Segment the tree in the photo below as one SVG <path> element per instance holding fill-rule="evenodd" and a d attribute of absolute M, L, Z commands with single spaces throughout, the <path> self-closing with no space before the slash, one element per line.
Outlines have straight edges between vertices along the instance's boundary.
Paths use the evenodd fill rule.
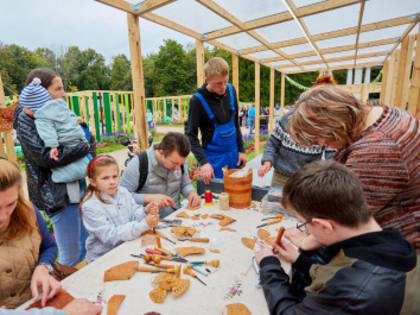
<path fill-rule="evenodd" d="M 48 66 L 47 62 L 42 58 L 33 52 L 25 48 L 13 44 L 11 45 L 4 45 L 0 46 L 0 71 L 4 77 L 3 80 L 10 88 L 19 93 L 23 87 L 28 73 L 35 68 Z M 12 95 L 11 91 L 7 90 L 7 95 Z"/>
<path fill-rule="evenodd" d="M 123 54 L 113 57 L 113 61 L 111 65 L 111 69 L 110 90 L 121 90 L 125 91 L 132 90 L 132 82 L 131 73 L 130 62 L 127 57 Z"/>

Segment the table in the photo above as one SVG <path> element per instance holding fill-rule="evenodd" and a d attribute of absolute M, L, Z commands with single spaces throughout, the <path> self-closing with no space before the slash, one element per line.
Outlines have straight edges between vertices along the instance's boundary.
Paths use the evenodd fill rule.
<path fill-rule="evenodd" d="M 194 211 L 181 209 L 166 218 L 173 219 L 178 212 L 185 211 L 190 215 L 197 214 L 209 214 L 220 213 L 238 220 L 227 226 L 238 232 L 220 231 L 219 221 L 211 218 L 198 221 L 190 219 L 182 219 L 184 226 L 192 226 L 200 230 L 193 236 L 198 237 L 210 237 L 210 243 L 192 243 L 188 241 L 178 241 L 175 246 L 162 238 L 162 247 L 170 250 L 176 247 L 197 246 L 206 248 L 206 254 L 185 257 L 190 261 L 220 259 L 220 265 L 218 269 L 210 267 L 214 272 L 207 276 L 196 273 L 208 286 L 203 284 L 187 275 L 182 274 L 181 278 L 190 278 L 190 286 L 184 295 L 176 299 L 168 294 L 165 301 L 160 304 L 153 303 L 149 297 L 149 293 L 154 287 L 150 281 L 158 274 L 138 272 L 130 279 L 126 281 L 103 282 L 104 270 L 127 261 L 137 260 L 129 255 L 143 252 L 140 239 L 127 242 L 122 244 L 66 279 L 62 281 L 62 287 L 75 297 L 80 298 L 85 297 L 92 301 L 96 300 L 99 293 L 107 300 L 114 294 L 122 294 L 127 296 L 118 310 L 118 315 L 130 314 L 142 314 L 153 311 L 163 314 L 179 315 L 194 314 L 222 314 L 227 304 L 236 303 L 244 303 L 252 313 L 260 315 L 269 314 L 262 289 L 256 286 L 257 277 L 252 265 L 252 259 L 254 252 L 243 245 L 240 237 L 257 237 L 257 231 L 256 226 L 262 223 L 261 218 L 265 217 L 258 202 L 254 203 L 258 206 L 253 209 L 232 209 L 225 211 L 218 209 L 218 205 L 206 206 Z M 280 226 L 288 227 L 295 226 L 297 220 L 292 217 L 284 217 L 280 223 L 265 227 L 274 237 L 277 233 L 276 229 Z M 159 230 L 174 241 L 175 237 L 169 228 Z M 210 252 L 208 248 L 216 248 L 220 250 L 219 254 Z M 106 315 L 106 304 L 102 313 Z M 138 259 L 143 266 L 143 259 Z M 290 269 L 290 265 L 285 268 Z"/>

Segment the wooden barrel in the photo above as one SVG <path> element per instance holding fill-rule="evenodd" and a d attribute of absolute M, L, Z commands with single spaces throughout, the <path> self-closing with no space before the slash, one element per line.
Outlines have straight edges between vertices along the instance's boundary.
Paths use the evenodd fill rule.
<path fill-rule="evenodd" d="M 249 207 L 251 205 L 252 191 L 252 175 L 253 177 L 252 169 L 249 169 L 247 175 L 243 177 L 234 177 L 228 176 L 238 170 L 236 169 L 232 169 L 224 172 L 224 190 L 229 194 L 230 206 L 234 208 L 238 208 L 240 209 Z"/>

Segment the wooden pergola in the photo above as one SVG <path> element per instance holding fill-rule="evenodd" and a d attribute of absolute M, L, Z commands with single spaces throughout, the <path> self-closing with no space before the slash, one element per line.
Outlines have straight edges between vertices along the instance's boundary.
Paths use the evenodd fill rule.
<path fill-rule="evenodd" d="M 260 65 L 270 67 L 270 113 L 273 114 L 274 98 L 274 83 L 275 71 L 281 72 L 281 106 L 284 107 L 285 77 L 288 73 L 293 73 L 368 68 L 370 74 L 370 67 L 383 67 L 383 76 L 380 93 L 380 102 L 407 109 L 414 114 L 420 115 L 420 47 L 419 43 L 420 29 L 414 28 L 420 21 L 420 1 L 416 0 L 329 0 L 323 1 L 311 0 L 147 0 L 140 2 L 121 0 L 95 0 L 126 12 L 127 16 L 133 85 L 136 125 L 143 149 L 147 147 L 147 127 L 145 115 L 145 95 L 140 40 L 139 17 L 154 22 L 196 39 L 197 85 L 201 86 L 204 81 L 204 43 L 210 44 L 232 53 L 232 82 L 239 96 L 239 57 L 247 59 L 255 63 L 255 84 L 256 132 L 255 141 L 256 155 L 259 150 L 260 72 Z M 365 81 L 360 87 L 361 100 L 367 100 L 369 84 Z M 273 129 L 273 119 L 270 119 L 269 130 Z M 193 21 L 203 23 L 198 27 L 194 25 Z"/>

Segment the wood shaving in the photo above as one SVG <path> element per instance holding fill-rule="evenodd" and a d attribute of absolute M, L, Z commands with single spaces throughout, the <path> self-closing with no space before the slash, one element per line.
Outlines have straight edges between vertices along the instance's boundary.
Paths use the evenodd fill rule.
<path fill-rule="evenodd" d="M 247 307 L 244 304 L 240 303 L 235 303 L 227 305 L 228 312 L 227 310 L 227 315 L 251 315 L 251 313 Z"/>
<path fill-rule="evenodd" d="M 159 287 L 158 287 L 154 289 L 149 293 L 149 295 L 150 299 L 155 303 L 160 303 L 164 302 L 165 299 L 167 294 L 167 291 Z"/>
<path fill-rule="evenodd" d="M 243 237 L 241 239 L 243 244 L 247 247 L 253 250 L 255 246 L 256 241 L 255 240 L 255 239 Z"/>
<path fill-rule="evenodd" d="M 262 240 L 266 240 L 265 239 L 270 237 L 270 233 L 266 230 L 261 228 L 262 229 L 259 229 L 257 233 L 258 237 Z"/>
<path fill-rule="evenodd" d="M 220 226 L 225 226 L 230 224 L 236 221 L 236 220 L 230 217 L 226 216 L 225 215 L 224 219 L 222 219 L 219 223 Z"/>
<path fill-rule="evenodd" d="M 215 253 L 220 253 L 220 250 L 218 249 L 210 249 L 210 252 Z"/>
<path fill-rule="evenodd" d="M 113 295 L 109 300 L 107 304 L 107 315 L 116 315 L 119 307 L 122 302 L 125 298 L 125 295 Z"/>
<path fill-rule="evenodd" d="M 229 227 L 223 227 L 218 231 L 223 231 L 238 232 L 234 229 Z"/>
<path fill-rule="evenodd" d="M 189 287 L 190 283 L 190 280 L 188 279 L 176 279 L 180 281 L 175 282 L 173 286 L 172 287 L 172 292 L 171 294 L 173 298 L 176 298 L 182 295 L 186 292 Z"/>
<path fill-rule="evenodd" d="M 134 274 L 135 273 L 138 266 L 138 261 L 130 261 L 113 267 L 105 271 L 104 277 L 104 281 L 127 280 L 131 278 Z"/>
<path fill-rule="evenodd" d="M 192 246 L 190 247 L 184 247 L 176 248 L 176 250 L 178 254 L 180 257 L 184 257 L 190 255 L 194 255 L 201 254 L 205 253 L 205 249 L 203 248 Z"/>

